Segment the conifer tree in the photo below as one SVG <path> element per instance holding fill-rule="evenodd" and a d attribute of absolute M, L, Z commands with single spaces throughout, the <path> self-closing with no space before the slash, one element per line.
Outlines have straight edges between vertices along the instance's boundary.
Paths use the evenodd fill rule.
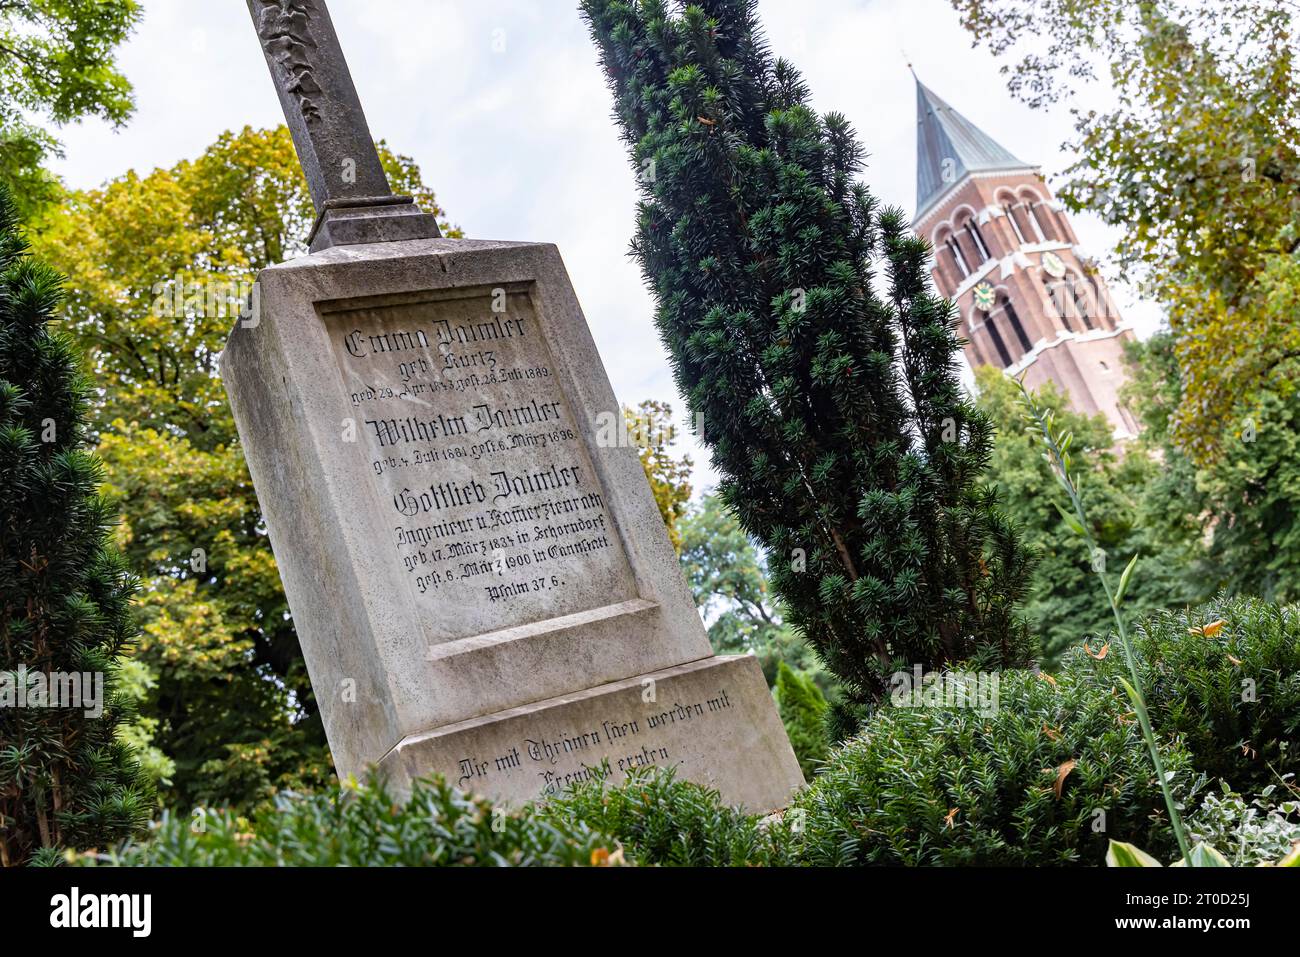
<path fill-rule="evenodd" d="M 849 692 L 836 721 L 837 734 L 849 733 L 864 710 L 882 697 L 889 675 L 917 663 L 931 667 L 963 659 L 988 667 L 1024 664 L 1031 644 L 1015 608 L 1025 593 L 1031 561 L 982 478 L 991 450 L 992 428 L 959 389 L 955 311 L 928 286 L 926 243 L 913 236 L 901 210 L 881 209 L 857 176 L 863 164 L 861 148 L 844 116 L 814 114 L 798 71 L 770 54 L 757 22 L 757 0 L 703 0 L 688 7 L 659 0 L 583 0 L 583 12 L 600 49 L 643 196 L 633 250 L 658 301 L 656 321 L 696 428 L 723 479 L 719 490 L 742 524 L 768 551 L 774 588 L 788 609 L 787 620 L 809 640 Z"/>
<path fill-rule="evenodd" d="M 98 491 L 101 465 L 85 448 L 83 417 L 90 388 L 68 339 L 48 328 L 62 297 L 62 277 L 29 255 L 9 196 L 0 186 L 0 865 L 56 862 L 62 849 L 98 846 L 126 837 L 147 825 L 153 809 L 152 795 L 127 747 L 116 739 L 115 729 L 124 714 L 114 694 L 118 657 L 136 634 L 129 606 L 137 584 L 109 543 L 114 515 Z"/>
<path fill-rule="evenodd" d="M 826 719 L 829 708 L 825 697 L 810 676 L 797 672 L 782 660 L 779 665 L 774 692 L 780 716 L 806 780 L 811 780 L 822 763 L 826 760 L 829 750 L 829 741 Z"/>

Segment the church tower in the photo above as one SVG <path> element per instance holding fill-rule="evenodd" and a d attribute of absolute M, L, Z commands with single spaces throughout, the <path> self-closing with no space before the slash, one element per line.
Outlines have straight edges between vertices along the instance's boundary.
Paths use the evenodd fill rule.
<path fill-rule="evenodd" d="M 1136 435 L 1137 423 L 1118 398 L 1124 380 L 1123 347 L 1133 334 L 1123 322 L 1100 275 L 1083 254 L 1061 204 L 1054 199 L 1039 169 L 1018 159 L 918 81 L 917 208 L 914 229 L 933 245 L 932 274 L 937 290 L 957 304 L 961 317 L 960 334 L 967 340 L 966 355 L 972 366 L 995 365 L 1035 389 L 1050 380 L 1069 396 L 1071 406 L 1082 414 L 1105 414 L 1119 441 Z"/>

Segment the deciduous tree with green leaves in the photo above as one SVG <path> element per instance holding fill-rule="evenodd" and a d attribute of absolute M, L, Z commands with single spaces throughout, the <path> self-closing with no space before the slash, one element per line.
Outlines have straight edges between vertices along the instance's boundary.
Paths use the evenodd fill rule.
<path fill-rule="evenodd" d="M 689 456 L 673 456 L 672 447 L 678 436 L 671 404 L 646 399 L 635 408 L 624 407 L 624 418 L 629 439 L 636 448 L 653 495 L 675 551 L 680 555 L 682 544 L 680 525 L 689 505 L 692 492 L 690 478 L 693 464 Z"/>
<path fill-rule="evenodd" d="M 57 195 L 57 183 L 43 167 L 48 158 L 60 153 L 59 141 L 47 126 L 38 125 L 37 119 L 56 126 L 93 116 L 121 125 L 135 108 L 130 86 L 115 64 L 115 50 L 128 36 L 142 14 L 137 0 L 11 0 L 0 4 L 0 183 L 10 188 L 20 219 L 24 220 Z"/>
<path fill-rule="evenodd" d="M 118 690 L 118 658 L 138 634 L 130 606 L 138 584 L 120 555 L 111 547 L 112 505 L 98 494 L 101 466 L 88 450 L 84 418 L 91 388 L 71 339 L 50 328 L 62 296 L 62 277 L 30 255 L 17 225 L 17 210 L 0 184 L 0 865 L 55 862 L 61 849 L 89 847 L 127 838 L 147 825 L 153 809 L 153 792 L 127 746 L 115 736 L 124 712 Z"/>
<path fill-rule="evenodd" d="M 725 655 L 752 654 L 758 659 L 769 685 L 775 687 L 781 662 L 813 678 L 824 693 L 834 694 L 835 682 L 810 645 L 784 623 L 782 609 L 769 584 L 763 557 L 717 494 L 711 492 L 692 504 L 681 524 L 683 547 L 681 557 L 682 567 L 706 626 L 714 652 Z"/>
<path fill-rule="evenodd" d="M 992 442 L 989 424 L 961 393 L 955 366 L 959 349 L 953 307 L 932 292 L 927 275 L 928 250 L 899 210 L 881 210 L 859 178 L 862 150 L 843 115 L 817 116 L 797 70 L 769 53 L 758 24 L 755 0 L 710 0 L 685 7 L 656 0 L 584 0 L 583 11 L 600 51 L 642 192 L 634 250 L 658 301 L 656 321 L 671 357 L 677 383 L 722 479 L 719 493 L 769 555 L 772 580 L 793 626 L 846 684 L 849 701 L 838 713 L 838 733 L 847 733 L 884 692 L 888 675 L 916 663 L 931 666 L 968 658 L 989 667 L 1020 664 L 1029 656 L 1029 637 L 1016 609 L 1028 586 L 1028 557 L 982 481 Z"/>
<path fill-rule="evenodd" d="M 1198 544 L 1189 561 L 1179 563 L 1192 601 L 1204 601 L 1221 590 L 1234 595 L 1251 595 L 1278 602 L 1300 601 L 1300 394 L 1288 383 L 1275 382 L 1260 388 L 1252 395 L 1250 416 L 1227 428 L 1218 441 L 1219 455 L 1211 462 L 1199 465 L 1177 443 L 1172 413 L 1185 399 L 1175 336 L 1164 332 L 1132 348 L 1134 376 L 1128 387 L 1129 405 L 1145 424 L 1140 447 L 1161 464 L 1144 493 L 1143 523 L 1168 540 L 1183 535 Z"/>
<path fill-rule="evenodd" d="M 1053 487 L 1052 469 L 1042 456 L 1041 443 L 1025 431 L 1018 384 L 994 367 L 977 369 L 978 406 L 988 415 L 998 432 L 989 470 L 1004 508 L 1038 558 L 1025 611 L 1038 638 L 1043 664 L 1053 666 L 1062 653 L 1088 639 L 1105 638 L 1113 627 L 1113 616 L 1105 595 L 1096 586 L 1093 563 L 1127 562 L 1134 553 L 1143 556 L 1144 574 L 1132 582 L 1126 604 L 1136 616 L 1206 598 L 1208 594 L 1198 588 L 1192 572 L 1201 556 L 1199 522 L 1175 508 L 1153 522 L 1148 510 L 1162 505 L 1148 490 L 1161 479 L 1162 467 L 1144 445 L 1117 450 L 1111 428 L 1103 415 L 1089 417 L 1069 409 L 1067 397 L 1050 383 L 1034 396 L 1040 408 L 1052 413 L 1060 429 L 1073 435 L 1072 451 L 1076 468 L 1084 478 L 1082 492 L 1092 524 L 1092 538 L 1101 552 L 1091 559 L 1079 548 L 1078 537 L 1066 527 L 1051 497 L 1043 492 Z"/>
<path fill-rule="evenodd" d="M 1280 0 L 950 0 L 976 41 L 1014 60 L 1005 68 L 1013 91 L 1038 108 L 1069 101 L 1082 85 L 1105 77 L 1114 89 L 1114 103 L 1105 110 L 1074 108 L 1076 160 L 1058 193 L 1071 210 L 1090 210 L 1120 229 L 1116 252 L 1122 275 L 1140 281 L 1167 312 L 1182 390 L 1178 406 L 1171 411 L 1172 438 L 1199 463 L 1212 460 L 1223 450 L 1222 441 L 1254 413 L 1254 394 L 1261 389 L 1289 388 L 1300 353 L 1300 174 L 1300 72 L 1297 6 Z"/>

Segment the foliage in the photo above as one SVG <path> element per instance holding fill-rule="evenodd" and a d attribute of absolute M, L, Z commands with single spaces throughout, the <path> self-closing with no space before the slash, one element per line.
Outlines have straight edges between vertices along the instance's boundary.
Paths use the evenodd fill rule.
<path fill-rule="evenodd" d="M 157 683 L 153 674 L 144 664 L 133 657 L 123 657 L 118 660 L 118 689 L 126 714 L 117 729 L 117 737 L 130 748 L 132 754 L 139 764 L 143 773 L 156 789 L 170 787 L 176 764 L 153 743 L 158 731 L 159 720 L 139 714 L 139 709 Z"/>
<path fill-rule="evenodd" d="M 1222 850 L 1223 854 L 1232 866 L 1256 866 L 1281 860 L 1300 846 L 1300 800 L 1273 802 L 1274 785 L 1267 786 L 1249 802 L 1224 783 L 1221 796 L 1209 792 L 1200 806 L 1188 819 L 1189 834 L 1194 840 Z"/>
<path fill-rule="evenodd" d="M 784 662 L 801 673 L 810 675 L 824 693 L 831 693 L 836 684 L 809 644 L 785 624 L 769 587 L 764 560 L 717 494 L 707 494 L 691 506 L 681 524 L 683 546 L 682 565 L 697 605 L 706 621 L 711 645 L 717 654 L 754 654 L 758 659 L 770 687 L 775 685 L 779 665 Z"/>
<path fill-rule="evenodd" d="M 1101 861 L 1109 834 L 1168 851 L 1175 849 L 1158 778 L 1152 767 L 1141 734 L 1118 692 L 1089 673 L 1069 673 L 1053 678 L 1021 670 L 1000 673 L 998 707 L 990 714 L 954 707 L 888 707 L 875 712 L 861 734 L 833 753 L 828 765 L 784 815 L 788 826 L 801 822 L 803 862 L 814 866 L 895 865 L 1086 866 Z M 1191 773 L 1188 755 L 1177 742 L 1160 744 L 1167 770 L 1183 783 Z"/>
<path fill-rule="evenodd" d="M 1111 840 L 1106 855 L 1107 867 L 1162 867 L 1158 861 L 1132 844 Z M 1221 853 L 1208 844 L 1201 843 L 1196 845 L 1173 866 L 1214 867 L 1226 867 L 1231 866 Z"/>
<path fill-rule="evenodd" d="M 142 14 L 137 0 L 18 0 L 0 5 L 0 131 L 0 184 L 8 187 L 16 203 L 20 220 L 27 220 L 39 208 L 55 199 L 57 183 L 41 166 L 53 155 L 60 155 L 60 144 L 49 130 L 33 121 L 36 117 L 58 126 L 87 117 L 97 117 L 120 126 L 135 109 L 130 86 L 115 64 L 115 48 L 127 38 Z"/>
<path fill-rule="evenodd" d="M 675 550 L 680 555 L 682 547 L 680 523 L 686 513 L 692 492 L 690 478 L 693 463 L 689 457 L 673 458 L 670 447 L 678 436 L 671 405 L 646 399 L 635 410 L 625 406 L 623 413 L 629 436 L 637 450 L 653 495 Z"/>
<path fill-rule="evenodd" d="M 274 806 L 261 809 L 250 820 L 228 810 L 196 809 L 193 815 L 165 812 L 148 840 L 109 851 L 72 858 L 81 865 L 148 866 L 397 866 L 420 867 L 471 866 L 590 866 L 622 863 L 622 852 L 615 842 L 580 822 L 569 824 L 538 814 L 532 809 L 511 813 L 482 799 L 472 798 L 437 779 L 415 783 L 408 802 L 401 803 L 381 784 L 346 783 L 321 794 L 301 795 L 286 791 L 276 795 Z"/>
<path fill-rule="evenodd" d="M 583 10 L 609 76 L 619 120 L 643 189 L 634 249 L 658 301 L 656 321 L 671 357 L 678 387 L 721 476 L 720 496 L 770 557 L 772 580 L 791 624 L 844 682 L 849 700 L 836 725 L 842 729 L 883 694 L 887 676 L 901 667 L 976 657 L 990 664 L 1015 664 L 1028 658 L 1028 633 L 1014 611 L 1029 584 L 1027 556 L 981 480 L 991 447 L 991 426 L 962 394 L 955 368 L 958 345 L 953 307 L 929 291 L 926 249 L 898 210 L 881 211 L 861 181 L 862 152 L 844 116 L 815 114 L 797 70 L 770 55 L 756 22 L 756 0 L 712 0 L 672 13 L 663 1 L 585 0 Z"/>
<path fill-rule="evenodd" d="M 1094 636 L 1109 634 L 1114 622 L 1107 599 L 1096 587 L 1090 560 L 1044 490 L 1054 485 L 1050 464 L 1042 456 L 1041 443 L 1024 430 L 1018 386 L 999 370 L 987 366 L 977 370 L 978 405 L 998 430 L 989 472 L 1005 512 L 1018 526 L 1023 540 L 1038 556 L 1031 595 L 1024 608 L 1038 635 L 1043 665 L 1054 666 L 1065 651 Z M 1033 395 L 1036 405 L 1053 412 L 1058 426 L 1074 435 L 1072 447 L 1076 470 L 1084 477 L 1082 493 L 1101 560 L 1125 560 L 1132 554 L 1142 555 L 1143 573 L 1132 581 L 1125 601 L 1135 617 L 1204 597 L 1186 569 L 1201 556 L 1195 523 L 1150 525 L 1145 505 L 1159 503 L 1147 494 L 1163 473 L 1161 464 L 1142 447 L 1115 452 L 1112 431 L 1103 415 L 1088 417 L 1070 410 L 1067 397 L 1051 383 Z"/>
<path fill-rule="evenodd" d="M 756 817 L 724 806 L 715 790 L 677 779 L 671 772 L 651 768 L 635 770 L 616 788 L 595 780 L 580 784 L 563 797 L 544 804 L 541 815 L 566 827 L 583 822 L 595 830 L 612 835 L 626 848 L 629 859 L 637 863 L 664 866 L 751 866 L 795 863 L 786 847 L 774 841 Z"/>
<path fill-rule="evenodd" d="M 806 780 L 810 780 L 825 761 L 829 751 L 830 744 L 826 719 L 829 706 L 824 695 L 810 676 L 793 670 L 783 660 L 779 666 L 775 689 L 775 697 L 783 724 Z"/>
<path fill-rule="evenodd" d="M 1106 596 L 1114 618 L 1116 635 L 1128 677 L 1116 675 L 1116 680 L 1132 702 L 1159 784 L 1162 789 L 1172 828 L 1183 857 L 1188 858 L 1189 847 L 1170 775 L 1165 772 L 1161 751 L 1149 715 L 1142 665 L 1132 642 L 1121 607 L 1140 557 L 1134 555 L 1117 579 L 1108 572 L 1090 528 L 1091 523 L 1084 503 L 1080 473 L 1075 470 L 1072 456 L 1073 434 L 1056 423 L 1054 414 L 1038 405 L 1022 383 L 1021 388 L 1026 420 L 1030 429 L 1041 441 L 1055 478 L 1067 497 L 1070 507 L 1060 509 L 1062 517 L 1086 546 L 1097 581 Z"/>
<path fill-rule="evenodd" d="M 1205 601 L 1221 590 L 1282 602 L 1300 600 L 1300 396 L 1289 386 L 1267 384 L 1244 400 L 1237 418 L 1218 441 L 1219 457 L 1201 467 L 1179 450 L 1172 434 L 1171 413 L 1183 400 L 1173 338 L 1165 332 L 1133 348 L 1135 375 L 1129 387 L 1130 404 L 1146 426 L 1139 445 L 1162 464 L 1146 490 L 1141 520 L 1161 540 L 1183 539 L 1197 544 L 1184 564 L 1183 579 L 1189 584 L 1183 600 Z"/>
<path fill-rule="evenodd" d="M 111 548 L 112 506 L 97 493 L 102 467 L 87 448 L 84 418 L 91 386 L 83 374 L 73 342 L 48 328 L 60 305 L 63 278 L 31 256 L 17 225 L 17 211 L 0 185 L 0 650 L 0 865 L 46 860 L 56 847 L 82 848 L 106 838 L 118 839 L 147 824 L 153 809 L 152 791 L 127 748 L 114 734 L 126 715 L 120 695 L 117 659 L 137 635 L 129 606 L 138 586 L 122 557 Z M 78 701 L 58 700 L 58 675 L 80 675 Z"/>
<path fill-rule="evenodd" d="M 724 806 L 717 792 L 650 767 L 615 786 L 595 780 L 510 818 L 435 781 L 421 786 L 405 810 L 380 788 L 345 785 L 342 794 L 280 795 L 276 807 L 246 820 L 230 812 L 210 812 L 191 819 L 166 814 L 150 842 L 96 859 L 115 863 L 204 864 L 522 863 L 620 863 L 675 866 L 900 865 L 1092 866 L 1103 860 L 1109 839 L 1137 844 L 1168 860 L 1177 853 L 1161 788 L 1133 709 L 1116 685 L 1127 666 L 1102 646 L 1072 653 L 1058 676 L 1013 670 L 984 677 L 998 680 L 996 700 L 988 711 L 948 704 L 882 707 L 873 713 L 861 733 L 829 756 L 824 767 L 779 819 L 763 820 Z M 1270 859 L 1295 828 L 1293 802 L 1269 803 L 1274 789 L 1265 786 L 1251 805 L 1228 792 L 1194 804 L 1205 776 L 1203 743 L 1185 730 L 1198 718 L 1176 706 L 1180 693 L 1195 698 L 1197 666 L 1177 657 L 1165 668 L 1148 638 L 1146 625 L 1133 636 L 1151 709 L 1156 716 L 1162 765 L 1178 794 L 1197 810 L 1188 818 L 1188 832 L 1200 845 L 1217 847 L 1239 864 L 1252 855 Z M 1236 633 L 1243 662 L 1272 660 L 1279 643 L 1269 622 L 1287 609 L 1255 610 L 1263 625 L 1210 629 L 1209 640 Z M 1170 628 L 1162 641 L 1196 650 L 1208 636 Z M 1294 719 L 1300 710 L 1278 698 L 1275 705 L 1282 717 Z"/>
<path fill-rule="evenodd" d="M 1133 640 L 1150 709 L 1159 715 L 1162 734 L 1177 736 L 1189 752 L 1197 769 L 1251 794 L 1285 774 L 1300 774 L 1300 746 L 1293 744 L 1300 731 L 1300 607 L 1272 605 L 1255 599 L 1222 596 L 1203 606 L 1157 614 L 1138 624 Z M 1066 660 L 1066 667 L 1099 667 L 1077 651 Z"/>
<path fill-rule="evenodd" d="M 1122 842 L 1111 841 L 1106 857 L 1107 867 L 1161 867 L 1160 862 L 1133 845 Z M 1219 850 L 1207 843 L 1197 843 L 1188 854 L 1171 866 L 1214 867 L 1235 867 Z M 1300 845 L 1298 845 L 1277 862 L 1264 862 L 1267 866 L 1300 867 Z"/>
<path fill-rule="evenodd" d="M 43 223 L 38 242 L 42 254 L 73 279 L 65 314 L 78 344 L 88 352 L 99 391 L 90 420 L 107 467 L 106 492 L 124 511 L 119 540 L 131 564 L 145 579 L 137 660 L 149 670 L 141 715 L 154 725 L 153 743 L 174 766 L 169 801 L 186 806 L 229 802 L 243 809 L 270 798 L 277 789 L 317 787 L 331 776 L 324 734 L 219 374 L 217 360 L 255 276 L 265 266 L 302 253 L 315 213 L 286 128 L 225 134 L 199 158 L 142 176 L 130 172 L 97 190 L 72 193 Z M 396 191 L 416 195 L 428 211 L 438 210 L 414 163 L 381 147 L 381 154 Z"/>
<path fill-rule="evenodd" d="M 743 653 L 766 643 L 781 624 L 769 587 L 763 561 L 751 541 L 716 494 L 707 494 L 690 508 L 682 523 L 682 566 L 698 606 L 710 625 L 710 637 L 718 653 Z"/>
<path fill-rule="evenodd" d="M 1229 434 L 1240 398 L 1262 387 L 1289 387 L 1300 347 L 1300 206 L 1300 78 L 1294 5 L 1257 0 L 951 0 L 974 37 L 999 54 L 1024 53 L 1010 74 L 1012 90 L 1037 107 L 1069 96 L 1078 84 L 1096 78 L 1094 66 L 1105 63 L 1116 101 L 1109 111 L 1075 109 L 1076 138 L 1070 145 L 1079 157 L 1059 194 L 1072 210 L 1089 209 L 1119 229 L 1118 255 L 1123 272 L 1142 281 L 1167 311 L 1183 392 L 1171 419 L 1177 444 L 1199 462 L 1214 461 Z"/>
<path fill-rule="evenodd" d="M 777 843 L 756 817 L 722 805 L 717 792 L 676 778 L 670 771 L 649 768 L 631 773 L 619 786 L 586 782 L 562 796 L 514 812 L 466 794 L 436 778 L 415 782 L 410 800 L 401 804 L 382 783 L 344 782 L 316 795 L 284 791 L 249 818 L 228 810 L 198 809 L 190 816 L 166 810 L 146 839 L 66 859 L 82 866 L 518 866 L 746 866 L 796 863 L 787 846 Z"/>

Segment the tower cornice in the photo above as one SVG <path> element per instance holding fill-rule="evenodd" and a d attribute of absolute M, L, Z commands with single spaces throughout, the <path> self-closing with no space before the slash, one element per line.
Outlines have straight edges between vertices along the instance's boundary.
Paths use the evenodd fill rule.
<path fill-rule="evenodd" d="M 925 226 L 930 225 L 935 214 L 943 211 L 949 200 L 971 181 L 1012 177 L 1019 173 L 1029 173 L 1042 179 L 1042 170 L 1040 166 L 1026 165 L 1025 166 L 971 173 L 966 174 L 956 181 L 942 193 L 938 194 L 925 206 L 924 210 L 919 210 L 914 221 L 915 228 L 919 231 Z"/>

